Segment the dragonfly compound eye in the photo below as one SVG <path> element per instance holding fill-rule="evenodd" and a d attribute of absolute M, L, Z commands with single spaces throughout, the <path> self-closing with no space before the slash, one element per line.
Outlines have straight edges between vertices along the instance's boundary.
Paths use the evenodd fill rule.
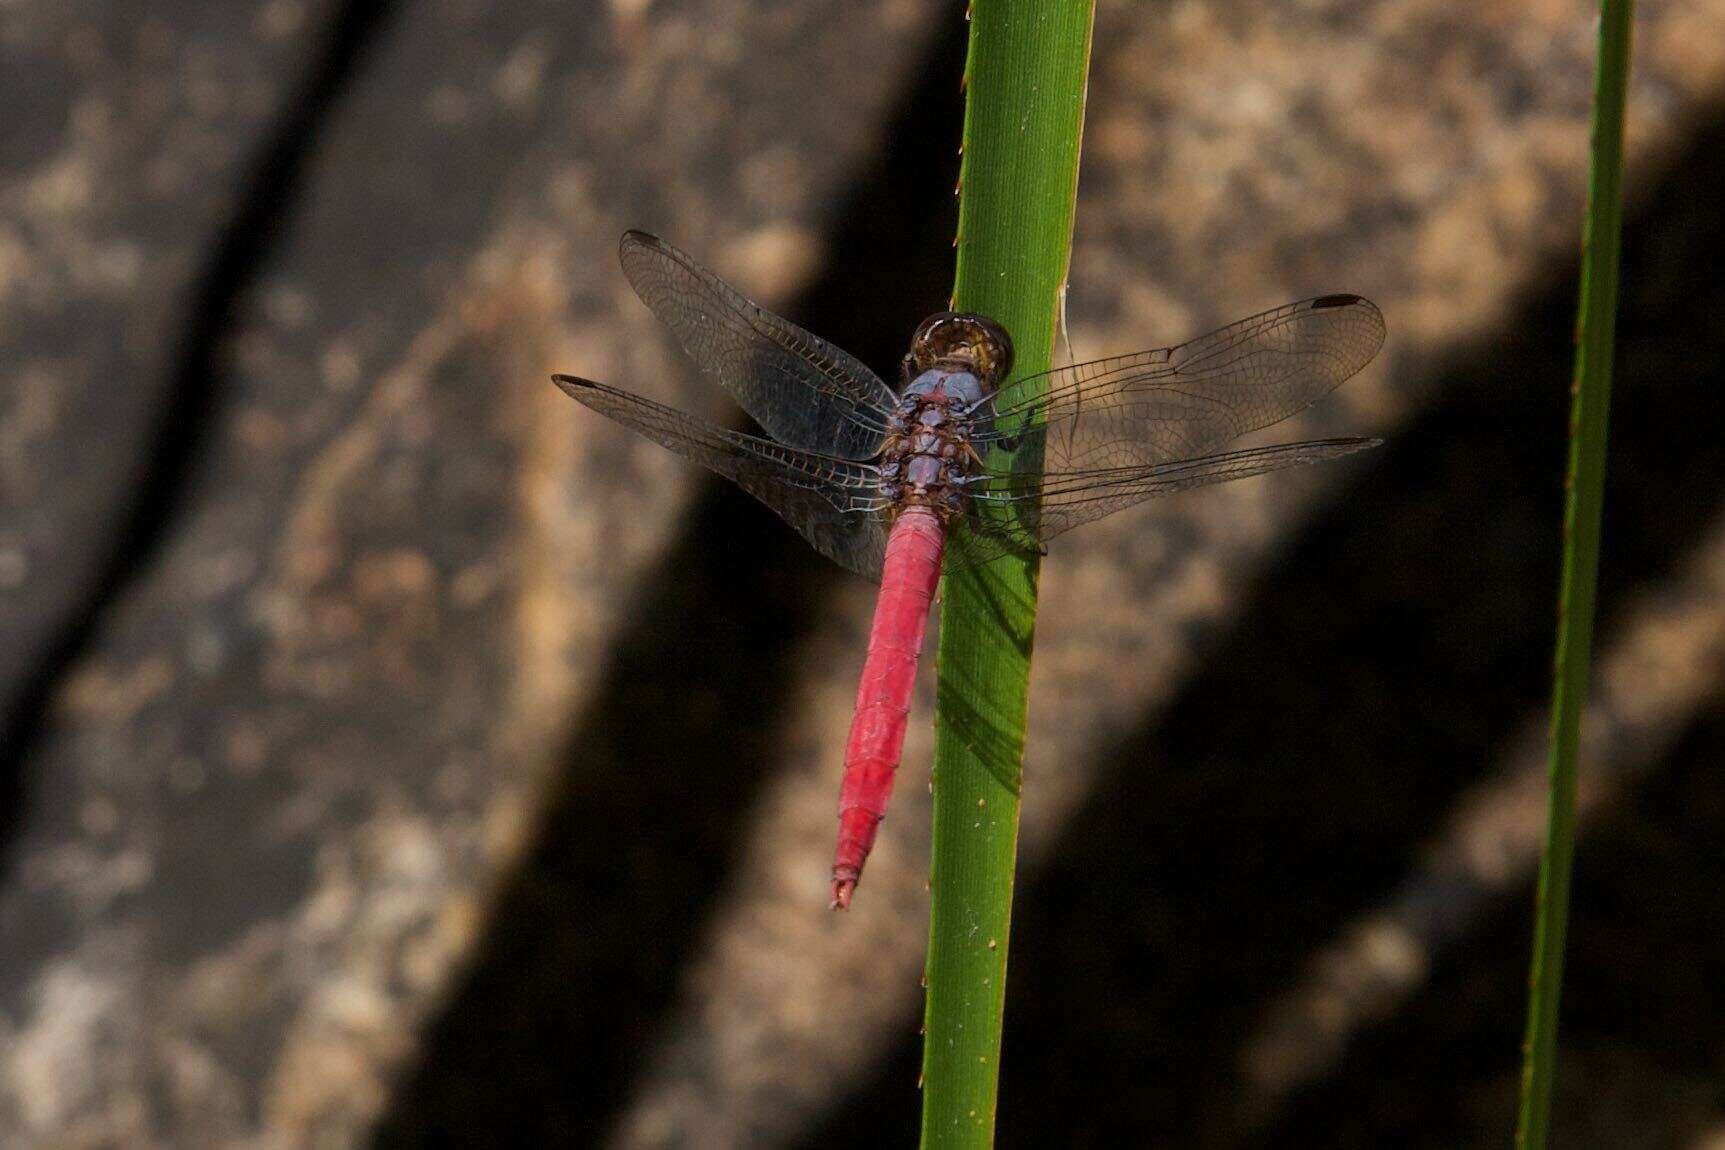
<path fill-rule="evenodd" d="M 1013 351 L 1010 337 L 1002 326 L 987 317 L 972 313 L 941 312 L 929 317 L 918 328 L 912 340 L 910 356 L 919 372 L 943 363 L 962 365 L 975 373 L 987 393 L 998 387 L 1012 370 Z"/>

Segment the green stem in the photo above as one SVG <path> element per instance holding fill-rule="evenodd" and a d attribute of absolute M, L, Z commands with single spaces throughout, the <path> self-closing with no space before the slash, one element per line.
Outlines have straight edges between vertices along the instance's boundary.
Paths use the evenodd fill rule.
<path fill-rule="evenodd" d="M 980 569 L 951 572 L 944 581 L 937 712 L 922 1136 L 924 1147 L 986 1147 L 992 1145 L 1018 821 L 1018 790 L 1028 704 L 1028 678 L 1035 619 L 1037 562 L 1008 557 Z M 1093 8 L 1089 0 L 976 0 L 971 15 L 954 308 L 988 315 L 1005 325 L 1016 345 L 1015 377 L 1039 373 L 1050 366 L 1059 298 L 1069 262 Z"/>
<path fill-rule="evenodd" d="M 1549 765 L 1550 789 L 1546 837 L 1540 872 L 1517 1145 L 1522 1150 L 1542 1150 L 1547 1141 L 1575 831 L 1575 801 L 1580 722 L 1587 694 L 1600 538 L 1620 250 L 1624 115 L 1630 56 L 1632 0 L 1603 0 L 1599 33 L 1592 134 L 1592 159 L 1587 216 L 1584 225 L 1579 319 L 1570 440 Z"/>

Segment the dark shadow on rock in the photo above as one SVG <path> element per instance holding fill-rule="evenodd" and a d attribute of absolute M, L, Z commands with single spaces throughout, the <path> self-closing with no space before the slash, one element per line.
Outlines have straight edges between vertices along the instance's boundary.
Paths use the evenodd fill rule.
<path fill-rule="evenodd" d="M 0 858 L 7 861 L 26 801 L 26 768 L 42 735 L 52 697 L 89 648 L 110 611 L 139 577 L 147 572 L 182 511 L 211 429 L 219 418 L 225 372 L 219 360 L 234 325 L 235 307 L 270 261 L 282 225 L 302 187 L 305 170 L 350 83 L 389 24 L 396 0 L 350 0 L 332 21 L 321 48 L 246 169 L 237 209 L 218 235 L 195 286 L 188 327 L 175 353 L 175 366 L 162 407 L 144 439 L 152 446 L 106 560 L 94 579 L 89 597 L 43 649 L 14 699 L 0 702 Z"/>
<path fill-rule="evenodd" d="M 1576 274 L 1573 266 L 1554 274 L 1493 341 L 1458 353 L 1431 409 L 1394 435 L 1273 564 L 1224 633 L 1204 636 L 1194 673 L 1136 736 L 1110 751 L 1094 799 L 1069 822 L 1046 865 L 1023 877 L 1015 920 L 998 1134 L 1000 1146 L 1234 1145 L 1241 1048 L 1269 997 L 1298 980 L 1312 954 L 1396 887 L 1458 793 L 1498 766 L 1508 743 L 1547 702 Z M 1628 229 L 1598 649 L 1606 649 L 1629 590 L 1668 571 L 1722 509 L 1719 364 L 1725 363 L 1725 289 L 1716 273 L 1725 233 L 1716 205 L 1725 193 L 1725 126 L 1713 126 L 1642 199 Z M 1429 992 L 1410 1014 L 1452 1030 L 1442 1061 L 1421 1056 L 1430 1029 L 1384 1027 L 1407 1075 L 1426 1076 L 1399 1117 L 1406 1127 L 1435 1121 L 1479 1061 L 1513 1066 L 1518 1046 L 1530 921 L 1521 898 L 1505 921 L 1516 945 L 1456 957 L 1495 989 L 1492 996 Z M 825 1148 L 903 1144 L 917 1125 L 919 1044 L 907 1040 L 806 1144 Z M 1382 1057 L 1351 1060 L 1290 1145 L 1406 1145 L 1391 1123 L 1350 1142 L 1348 1110 L 1381 1089 Z M 1652 1051 L 1661 1047 L 1660 1021 L 1625 1011 L 1611 1023 Z M 1669 893 L 1685 914 L 1714 904 L 1716 881 Z M 1494 1127 L 1500 1145 L 1513 1129 L 1513 1090 Z M 1595 893 L 1583 883 L 1577 914 L 1585 920 Z M 1707 1035 L 1705 1050 L 1716 1066 L 1725 1044 Z M 1696 1018 L 1717 1019 L 1711 1001 L 1695 1001 Z M 1025 779 L 1025 802 L 1036 802 L 1035 777 Z"/>
<path fill-rule="evenodd" d="M 1725 858 L 1717 848 L 1725 818 L 1725 713 L 1715 708 L 1694 726 L 1647 785 L 1604 808 L 1600 821 L 1586 830 L 1578 855 L 1564 987 L 1560 1058 L 1550 1144 L 1565 1147 L 1693 1147 L 1719 1122 L 1719 1069 L 1725 1046 L 1719 1032 L 1725 952 Z M 1437 963 L 1425 988 L 1392 1023 L 1358 1041 L 1329 1080 L 1296 1100 L 1263 1148 L 1404 1146 L 1418 1150 L 1506 1146 L 1514 1126 L 1530 934 L 1529 900 L 1518 897 L 1481 925 L 1472 946 Z"/>
<path fill-rule="evenodd" d="M 749 497 L 716 479 L 708 484 L 636 602 L 567 750 L 565 775 L 528 858 L 498 897 L 486 936 L 376 1132 L 378 1148 L 451 1145 L 591 1146 L 613 1120 L 675 997 L 678 975 L 693 955 L 737 847 L 737 834 L 779 758 L 799 644 L 841 575 Z M 953 81 L 963 60 L 965 24 L 954 17 L 884 135 L 878 158 L 836 216 L 829 267 L 790 315 L 885 372 L 893 370 L 918 319 L 947 305 L 961 101 Z"/>

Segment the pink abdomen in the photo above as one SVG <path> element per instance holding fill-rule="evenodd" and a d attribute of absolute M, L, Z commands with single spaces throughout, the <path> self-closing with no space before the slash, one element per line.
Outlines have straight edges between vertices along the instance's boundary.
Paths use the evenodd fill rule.
<path fill-rule="evenodd" d="M 937 515 L 925 506 L 911 506 L 898 517 L 888 541 L 867 656 L 858 690 L 856 710 L 847 745 L 839 813 L 840 823 L 833 870 L 833 907 L 847 907 L 887 807 L 903 745 L 920 651 L 940 571 L 944 542 L 944 527 Z"/>

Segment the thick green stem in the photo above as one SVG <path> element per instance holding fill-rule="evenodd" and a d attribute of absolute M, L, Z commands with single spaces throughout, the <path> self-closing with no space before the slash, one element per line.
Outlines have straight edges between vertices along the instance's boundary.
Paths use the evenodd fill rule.
<path fill-rule="evenodd" d="M 1517 1146 L 1523 1150 L 1542 1150 L 1547 1141 L 1575 831 L 1575 796 L 1580 724 L 1587 693 L 1600 540 L 1620 248 L 1624 115 L 1630 56 L 1632 0 L 1604 0 L 1600 21 L 1592 135 L 1592 162 L 1587 215 L 1584 225 L 1580 303 L 1569 456 L 1549 764 L 1550 790 L 1546 838 L 1540 873 Z"/>
<path fill-rule="evenodd" d="M 945 578 L 940 643 L 935 765 L 922 1142 L 925 1147 L 986 1147 L 992 1145 L 1018 821 L 1018 800 L 1036 600 L 1037 562 L 1007 558 L 980 569 L 952 572 Z M 971 15 L 954 308 L 989 315 L 1004 325 L 1014 340 L 1019 378 L 1050 366 L 1059 300 L 1069 262 L 1093 8 L 1089 0 L 976 0 Z"/>

